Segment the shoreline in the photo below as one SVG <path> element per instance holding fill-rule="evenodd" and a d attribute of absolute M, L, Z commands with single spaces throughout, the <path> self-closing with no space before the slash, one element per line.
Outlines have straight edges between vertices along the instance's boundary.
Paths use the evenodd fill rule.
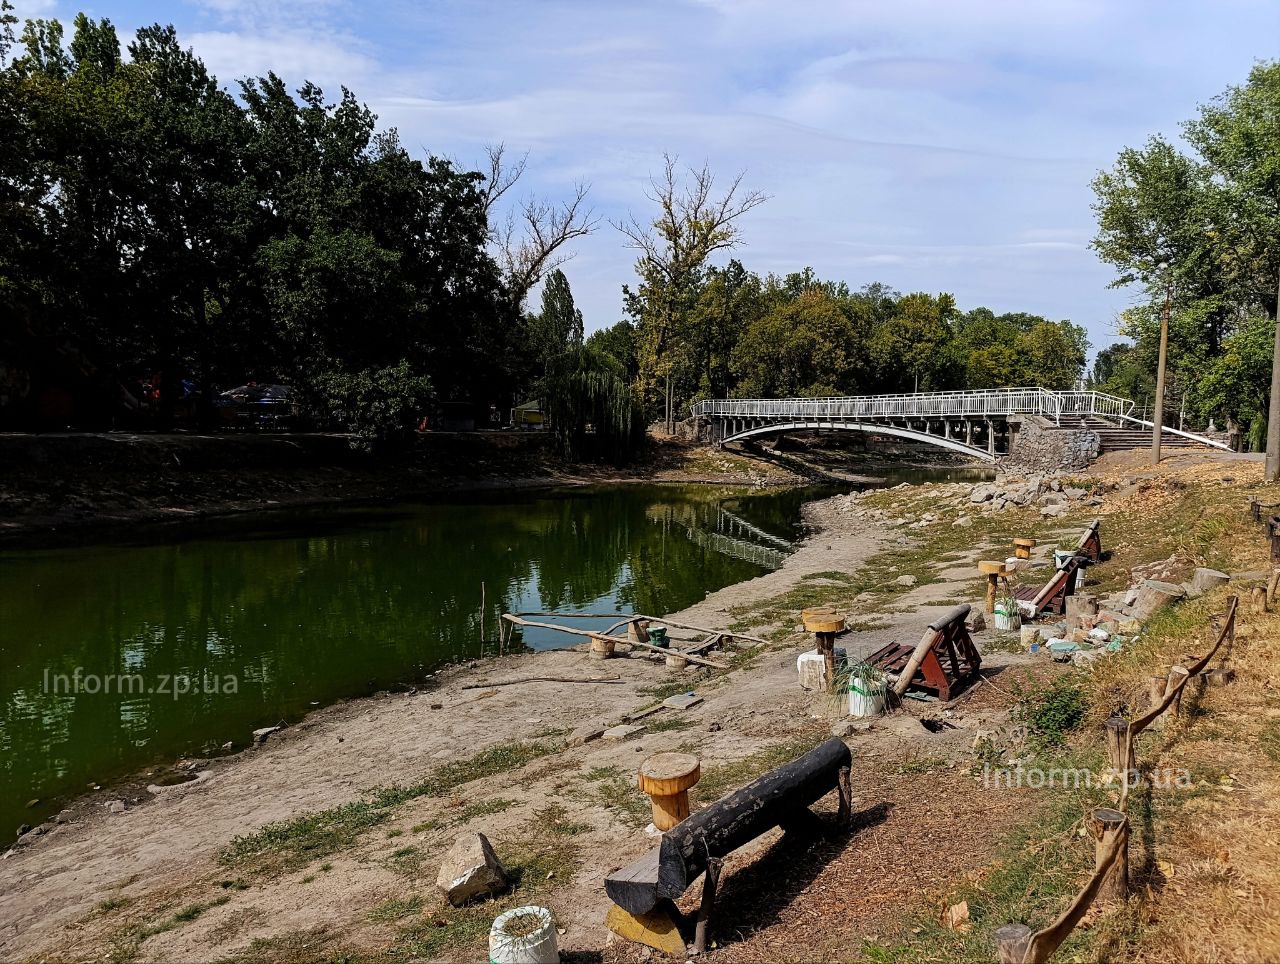
<path fill-rule="evenodd" d="M 9 934 L 0 934 L 0 956 L 30 954 L 71 938 L 67 928 L 74 924 L 76 953 L 92 953 L 107 937 L 92 907 L 121 900 L 162 914 L 177 893 L 193 900 L 228 872 L 218 862 L 231 840 L 300 814 L 344 807 L 376 787 L 410 783 L 427 767 L 457 766 L 504 746 L 556 741 L 542 772 L 535 762 L 467 784 L 467 800 L 515 799 L 511 810 L 485 822 L 485 832 L 496 838 L 529 833 L 535 803 L 557 795 L 553 776 L 564 766 L 589 773 L 617 771 L 625 776 L 645 754 L 684 745 L 685 726 L 615 741 L 589 738 L 645 706 L 677 679 L 705 700 L 686 716 L 690 726 L 704 731 L 697 751 L 712 772 L 784 738 L 805 741 L 822 736 L 841 710 L 794 687 L 795 648 L 771 646 L 715 677 L 696 669 L 674 673 L 642 655 L 595 664 L 574 648 L 481 659 L 440 670 L 429 688 L 353 699 L 317 709 L 260 745 L 224 757 L 186 762 L 203 775 L 196 781 L 148 793 L 144 780 L 79 797 L 42 834 L 6 852 L 0 866 L 0 917 L 12 922 Z M 904 549 L 903 532 L 843 513 L 846 495 L 805 504 L 809 533 L 781 569 L 721 589 L 670 618 L 728 626 L 734 609 L 794 591 L 827 571 L 856 572 L 888 548 Z M 580 846 L 606 861 L 637 855 L 652 843 L 639 826 L 621 830 L 609 804 L 593 800 L 594 819 Z M 938 590 L 923 587 L 916 611 L 907 615 L 899 604 L 891 624 L 859 632 L 859 644 L 870 648 L 924 626 L 938 609 L 928 601 Z M 181 939 L 158 935 L 146 939 L 146 959 L 207 958 L 212 951 L 207 927 L 187 926 Z M 271 882 L 245 878 L 276 913 L 299 924 L 295 888 L 316 886 L 295 874 Z M 547 682 L 488 688 L 476 685 L 519 677 L 536 668 L 539 675 L 588 676 L 605 669 L 624 678 L 622 684 L 574 686 L 568 704 L 564 688 Z M 556 906 L 600 906 L 599 876 L 583 871 Z M 426 797 L 394 820 L 405 828 L 431 825 L 449 801 Z M 600 947 L 606 935 L 598 919 L 571 926 L 562 948 Z M 919 734 L 889 731 L 879 738 L 892 748 L 908 745 Z M 389 882 L 379 881 L 353 899 L 365 903 Z M 415 837 L 443 845 L 430 831 Z"/>

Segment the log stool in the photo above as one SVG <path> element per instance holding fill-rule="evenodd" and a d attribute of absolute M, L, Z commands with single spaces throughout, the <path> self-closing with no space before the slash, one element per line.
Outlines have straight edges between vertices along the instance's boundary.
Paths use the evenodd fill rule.
<path fill-rule="evenodd" d="M 988 581 L 986 597 L 986 610 L 987 614 L 993 614 L 995 601 L 1000 581 L 1003 580 L 1006 592 L 1011 592 L 1008 576 L 1008 569 L 1006 563 L 997 561 L 979 561 L 978 566 L 980 573 L 986 575 Z"/>
<path fill-rule="evenodd" d="M 606 659 L 613 657 L 616 642 L 613 638 L 599 634 L 592 634 L 589 651 L 589 657 L 595 659 Z"/>
<path fill-rule="evenodd" d="M 834 607 L 819 607 L 802 610 L 802 618 L 805 629 L 815 635 L 818 651 L 823 655 L 825 670 L 825 687 L 829 692 L 835 689 L 834 641 L 837 634 L 844 631 L 846 627 L 845 619 L 836 613 Z"/>
<path fill-rule="evenodd" d="M 1013 538 L 1014 553 L 1015 557 L 1020 560 L 1029 560 L 1031 557 L 1031 551 L 1036 545 L 1036 540 L 1032 538 Z"/>
<path fill-rule="evenodd" d="M 646 759 L 638 771 L 638 787 L 651 798 L 653 825 L 662 832 L 673 828 L 689 815 L 688 790 L 700 780 L 700 766 L 698 758 L 689 754 L 674 752 L 660 752 Z"/>

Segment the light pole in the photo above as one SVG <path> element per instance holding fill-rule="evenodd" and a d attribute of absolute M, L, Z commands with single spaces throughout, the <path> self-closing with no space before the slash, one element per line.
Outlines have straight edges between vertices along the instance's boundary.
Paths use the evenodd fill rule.
<path fill-rule="evenodd" d="M 1153 435 L 1151 450 L 1151 464 L 1158 465 L 1161 459 L 1161 435 L 1163 428 L 1163 416 L 1165 393 L 1165 377 L 1167 361 L 1168 332 L 1171 296 L 1171 284 L 1167 282 L 1165 300 L 1161 318 L 1161 322 L 1154 409 L 1152 413 Z M 1275 405 L 1275 397 L 1273 392 L 1273 408 Z M 1280 433 L 1276 439 L 1280 443 Z"/>

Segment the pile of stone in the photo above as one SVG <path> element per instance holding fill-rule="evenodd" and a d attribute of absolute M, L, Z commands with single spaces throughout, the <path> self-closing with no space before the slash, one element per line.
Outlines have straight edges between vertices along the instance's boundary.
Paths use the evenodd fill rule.
<path fill-rule="evenodd" d="M 1180 600 L 1197 598 L 1216 587 L 1228 583 L 1231 578 L 1228 574 L 1204 567 L 1196 568 L 1188 581 L 1178 583 L 1143 577 L 1142 570 L 1153 571 L 1167 578 L 1172 559 L 1135 570 L 1139 577 L 1127 590 L 1100 598 L 1094 594 L 1078 592 L 1067 598 L 1063 621 L 1031 628 L 1030 644 L 1034 650 L 1042 644 L 1056 661 L 1087 665 L 1105 653 L 1119 651 L 1142 631 L 1143 624 L 1164 607 Z"/>
<path fill-rule="evenodd" d="M 974 486 L 969 496 L 969 502 L 989 513 L 1016 507 L 1039 506 L 1041 515 L 1050 518 L 1064 514 L 1073 502 L 1091 506 L 1102 506 L 1102 498 L 1092 490 L 1081 487 L 1064 484 L 1060 478 L 1038 475 L 1025 478 L 1009 477 L 999 477 L 995 481 Z"/>

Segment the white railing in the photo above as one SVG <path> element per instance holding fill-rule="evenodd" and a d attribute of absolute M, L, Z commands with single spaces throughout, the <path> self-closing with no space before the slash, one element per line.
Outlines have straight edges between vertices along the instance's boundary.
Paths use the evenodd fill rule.
<path fill-rule="evenodd" d="M 934 416 L 1038 414 L 1057 419 L 1064 413 L 1101 414 L 1090 407 L 1095 396 L 1109 401 L 1103 406 L 1109 414 L 1114 407 L 1111 403 L 1125 403 L 1120 399 L 1091 392 L 1056 392 L 1036 387 L 992 390 L 918 393 L 868 396 L 810 398 L 701 400 L 692 406 L 693 415 L 715 417 L 809 419 L 924 417 Z"/>
<path fill-rule="evenodd" d="M 1133 416 L 1134 402 L 1098 391 L 1054 391 L 1037 387 L 1003 389 L 840 397 L 766 399 L 711 399 L 698 401 L 691 406 L 693 416 L 775 420 L 792 422 L 968 416 L 990 416 L 1022 414 L 1042 415 L 1060 424 L 1063 416 L 1096 416 L 1153 428 L 1153 423 Z M 1162 425 L 1164 432 L 1228 451 L 1225 443 Z"/>

